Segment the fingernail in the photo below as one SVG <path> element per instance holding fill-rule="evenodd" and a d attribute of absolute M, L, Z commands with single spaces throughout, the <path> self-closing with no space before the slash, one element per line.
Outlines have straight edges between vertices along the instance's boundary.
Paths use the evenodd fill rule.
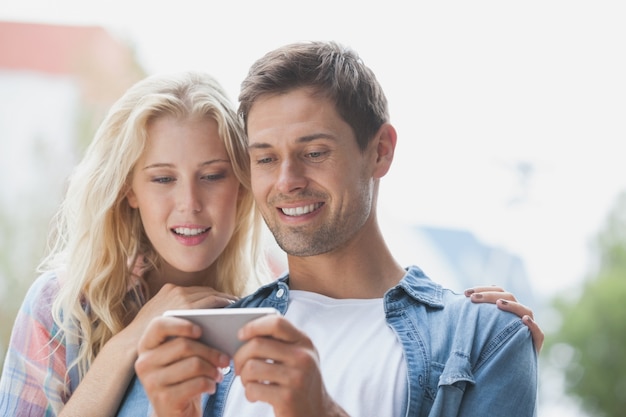
<path fill-rule="evenodd" d="M 218 360 L 221 367 L 225 367 L 229 365 L 230 362 L 230 358 L 226 355 L 221 353 Z"/>
<path fill-rule="evenodd" d="M 466 289 L 464 292 L 465 296 L 468 297 L 472 295 L 475 291 L 474 289 Z"/>
<path fill-rule="evenodd" d="M 483 294 L 479 293 L 474 293 L 470 296 L 472 296 L 472 298 L 477 299 L 481 299 L 483 298 Z"/>

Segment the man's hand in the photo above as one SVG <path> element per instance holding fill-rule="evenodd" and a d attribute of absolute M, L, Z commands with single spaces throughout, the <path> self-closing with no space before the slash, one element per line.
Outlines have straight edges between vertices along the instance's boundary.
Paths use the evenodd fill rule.
<path fill-rule="evenodd" d="M 272 405 L 276 417 L 336 417 L 348 415 L 332 399 L 326 391 L 320 370 L 318 354 L 310 339 L 296 328 L 282 316 L 268 316 L 250 322 L 240 330 L 239 337 L 246 342 L 234 356 L 235 371 L 239 376 L 245 389 L 246 397 L 250 402 L 261 401 Z"/>
<path fill-rule="evenodd" d="M 201 334 L 200 327 L 186 320 L 173 317 L 157 317 L 150 322 L 138 345 L 138 358 L 135 364 L 135 369 L 157 416 L 178 417 L 199 417 L 203 414 L 200 405 L 201 393 L 215 393 L 217 383 L 224 379 L 220 369 L 229 365 L 229 357 L 196 340 Z"/>

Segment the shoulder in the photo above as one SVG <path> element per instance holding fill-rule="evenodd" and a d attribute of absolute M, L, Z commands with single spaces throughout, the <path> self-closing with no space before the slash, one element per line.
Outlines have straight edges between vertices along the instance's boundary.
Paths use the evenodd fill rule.
<path fill-rule="evenodd" d="M 54 271 L 49 271 L 38 276 L 29 288 L 25 296 L 22 307 L 22 311 L 32 315 L 37 315 L 38 312 L 45 311 L 49 311 L 59 292 L 60 286 L 61 286 L 58 273 Z"/>
<path fill-rule="evenodd" d="M 443 309 L 439 312 L 431 315 L 434 327 L 440 329 L 435 339 L 440 338 L 444 356 L 453 351 L 470 359 L 473 368 L 479 367 L 495 355 L 502 351 L 532 348 L 532 339 L 529 331 L 520 318 L 514 314 L 499 309 L 494 304 L 484 303 L 472 303 L 467 297 L 449 290 L 443 290 Z"/>
<path fill-rule="evenodd" d="M 231 306 L 243 308 L 246 307 L 255 307 L 270 306 L 276 308 L 283 313 L 286 311 L 288 303 L 289 297 L 288 276 L 283 276 L 261 287 L 253 293 L 241 299 L 236 303 Z"/>
<path fill-rule="evenodd" d="M 57 273 L 52 271 L 48 271 L 43 273 L 35 279 L 27 291 L 17 312 L 13 326 L 12 335 L 15 338 L 24 337 L 29 339 L 28 335 L 33 333 L 50 336 L 58 331 L 53 316 L 53 305 L 58 295 L 60 287 L 59 277 Z"/>
<path fill-rule="evenodd" d="M 439 353 L 445 357 L 451 352 L 456 352 L 479 361 L 507 344 L 526 343 L 526 338 L 532 346 L 530 333 L 519 317 L 509 312 L 500 310 L 494 304 L 482 303 L 473 303 L 464 295 L 442 286 L 432 281 L 418 268 L 412 266 L 405 277 L 406 287 L 405 292 L 418 303 L 412 305 L 421 306 L 417 309 L 424 311 L 425 319 L 425 326 L 428 331 L 434 354 L 437 357 Z M 427 307 L 422 310 L 423 305 Z"/>

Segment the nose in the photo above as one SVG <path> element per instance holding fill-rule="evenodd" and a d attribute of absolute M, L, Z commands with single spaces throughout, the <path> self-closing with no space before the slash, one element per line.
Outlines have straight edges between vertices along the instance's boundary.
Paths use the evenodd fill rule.
<path fill-rule="evenodd" d="M 277 189 L 282 193 L 289 193 L 306 187 L 307 181 L 305 173 L 305 168 L 297 159 L 289 158 L 283 160 L 279 167 L 278 178 L 276 184 Z"/>
<path fill-rule="evenodd" d="M 201 195 L 201 190 L 199 185 L 192 181 L 185 182 L 181 181 L 177 191 L 177 207 L 180 212 L 184 212 L 199 213 L 203 207 Z"/>

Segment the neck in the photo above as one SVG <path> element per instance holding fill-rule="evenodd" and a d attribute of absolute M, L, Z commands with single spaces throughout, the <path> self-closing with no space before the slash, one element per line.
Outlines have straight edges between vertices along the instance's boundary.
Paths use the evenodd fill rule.
<path fill-rule="evenodd" d="M 288 255 L 289 277 L 289 284 L 291 289 L 310 291 L 334 298 L 381 298 L 388 289 L 396 285 L 404 275 L 405 271 L 398 262 L 394 259 L 377 226 L 366 236 L 360 234 L 340 248 L 324 254 L 308 257 L 300 257 Z"/>

